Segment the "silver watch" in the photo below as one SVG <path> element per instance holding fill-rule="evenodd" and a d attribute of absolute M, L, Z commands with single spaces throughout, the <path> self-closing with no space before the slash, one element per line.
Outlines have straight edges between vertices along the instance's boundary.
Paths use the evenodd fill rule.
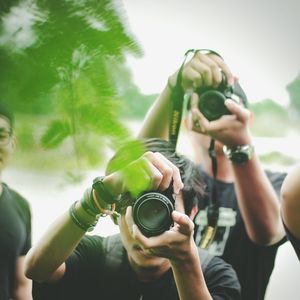
<path fill-rule="evenodd" d="M 230 148 L 225 145 L 224 144 L 223 149 L 224 155 L 229 159 L 235 164 L 242 164 L 248 161 L 253 157 L 254 151 L 254 146 L 252 145 L 243 145 L 237 146 Z"/>

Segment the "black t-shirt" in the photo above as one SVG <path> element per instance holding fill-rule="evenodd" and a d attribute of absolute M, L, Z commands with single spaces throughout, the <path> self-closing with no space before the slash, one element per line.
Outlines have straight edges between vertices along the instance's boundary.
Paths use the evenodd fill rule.
<path fill-rule="evenodd" d="M 44 300 L 48 299 L 63 300 L 83 300 L 92 300 L 96 299 L 107 300 L 124 299 L 137 300 L 141 299 L 146 300 L 175 300 L 179 299 L 176 286 L 171 269 L 158 280 L 150 283 L 143 283 L 139 281 L 129 265 L 126 252 L 121 243 L 120 235 L 113 235 L 114 245 L 107 247 L 108 242 L 111 237 L 107 238 L 103 238 L 98 236 L 85 236 L 76 249 L 66 261 L 66 272 L 63 278 L 58 283 L 40 284 L 34 283 L 33 295 L 35 300 Z M 208 260 L 207 264 L 204 268 L 204 274 L 207 286 L 213 298 L 217 300 L 224 299 L 240 299 L 240 288 L 236 274 L 231 266 L 217 257 L 213 257 Z"/>
<path fill-rule="evenodd" d="M 295 237 L 289 230 L 284 223 L 284 226 L 288 240 L 290 241 L 297 255 L 299 260 L 300 260 L 300 240 Z"/>
<path fill-rule="evenodd" d="M 6 185 L 2 183 L 3 191 L 0 197 L 0 300 L 6 300 L 12 297 L 12 292 L 14 288 L 15 280 L 15 275 L 16 259 L 20 256 L 25 255 L 31 246 L 31 218 L 30 209 L 27 201 L 16 192 L 12 190 Z"/>
<path fill-rule="evenodd" d="M 219 217 L 217 231 L 213 241 L 207 251 L 222 258 L 227 262 L 231 264 L 237 273 L 242 289 L 242 299 L 257 300 L 264 298 L 267 285 L 274 266 L 274 262 L 278 247 L 284 240 L 277 244 L 268 247 L 255 244 L 248 237 L 242 217 L 239 208 L 234 188 L 234 184 L 216 180 L 216 197 L 219 207 Z M 196 228 L 195 233 L 196 244 L 199 244 L 207 223 L 206 214 L 206 209 L 210 192 L 212 188 L 213 179 L 206 174 L 203 170 L 201 170 L 207 191 L 207 195 L 199 204 L 199 211 L 195 219 Z M 283 180 L 286 174 L 269 172 L 266 173 L 279 198 L 280 189 Z"/>

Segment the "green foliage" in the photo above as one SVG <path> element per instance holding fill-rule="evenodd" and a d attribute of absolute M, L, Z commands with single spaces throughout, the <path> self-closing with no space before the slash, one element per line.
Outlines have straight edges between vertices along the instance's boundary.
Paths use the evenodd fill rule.
<path fill-rule="evenodd" d="M 70 133 L 71 132 L 69 124 L 65 122 L 58 120 L 51 122 L 46 131 L 42 137 L 41 141 L 43 146 L 46 148 L 54 148 L 62 142 Z"/>
<path fill-rule="evenodd" d="M 147 189 L 151 183 L 151 179 L 148 175 L 149 164 L 143 159 L 139 159 L 140 157 L 145 151 L 144 145 L 139 141 L 134 140 L 126 143 L 121 147 L 115 155 L 110 161 L 107 167 L 107 172 L 111 173 L 115 171 L 120 170 L 124 177 L 124 185 L 126 185 L 130 193 L 136 198 L 142 191 L 148 190 Z"/>
<path fill-rule="evenodd" d="M 26 149 L 32 147 L 40 148 L 33 143 L 35 133 L 39 137 L 44 148 L 53 151 L 58 147 L 63 147 L 70 150 L 71 144 L 78 164 L 94 164 L 99 162 L 105 147 L 110 143 L 113 147 L 117 147 L 119 143 L 129 138 L 129 132 L 120 120 L 122 102 L 113 73 L 113 67 L 124 66 L 126 52 L 135 55 L 141 55 L 142 51 L 124 23 L 122 2 L 110 0 L 74 0 L 28 1 L 5 1 L 1 2 L 0 55 L 0 89 L 1 97 L 10 103 L 16 113 L 20 112 L 30 115 L 35 126 L 29 131 L 30 123 L 26 123 L 27 131 L 20 130 L 22 144 Z M 35 121 L 38 116 L 43 116 L 46 121 L 40 128 L 35 128 L 41 124 Z M 130 75 L 127 79 L 128 84 L 132 85 Z"/>
<path fill-rule="evenodd" d="M 122 117 L 130 119 L 143 119 L 146 113 L 158 95 L 145 95 L 141 93 L 138 87 L 134 84 L 132 84 L 132 77 L 131 73 L 126 66 L 122 65 L 118 65 L 112 62 L 111 66 L 113 79 L 116 84 L 120 100 L 121 108 L 122 108 L 121 113 Z"/>
<path fill-rule="evenodd" d="M 290 83 L 287 86 L 287 90 L 289 94 L 290 98 L 290 116 L 292 119 L 293 120 L 297 120 L 298 122 L 300 115 L 300 100 L 299 102 L 300 96 L 300 72 L 297 77 Z"/>
<path fill-rule="evenodd" d="M 275 151 L 267 154 L 263 155 L 260 156 L 260 160 L 266 165 L 271 164 L 275 162 L 279 165 L 285 166 L 294 165 L 298 162 L 297 160 L 292 157 L 285 155 L 282 153 Z"/>
<path fill-rule="evenodd" d="M 284 107 L 278 104 L 271 99 L 267 99 L 260 102 L 251 105 L 250 109 L 254 112 L 254 120 L 252 130 L 255 136 L 277 137 L 284 136 L 288 130 L 290 125 L 289 120 L 288 110 Z"/>

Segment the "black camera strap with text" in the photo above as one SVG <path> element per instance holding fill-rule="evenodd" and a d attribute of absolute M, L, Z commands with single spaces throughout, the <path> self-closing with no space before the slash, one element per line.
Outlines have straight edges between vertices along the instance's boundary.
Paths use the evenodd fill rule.
<path fill-rule="evenodd" d="M 207 225 L 205 229 L 205 231 L 199 243 L 200 248 L 205 249 L 207 249 L 213 240 L 216 232 L 217 230 L 217 226 L 219 215 L 219 208 L 217 200 L 216 182 L 217 170 L 217 160 L 215 150 L 215 140 L 213 139 L 212 138 L 208 152 L 210 157 L 212 161 L 213 181 L 212 182 L 212 191 L 209 198 L 209 201 L 207 209 Z"/>
<path fill-rule="evenodd" d="M 204 53 L 211 53 L 216 55 L 222 58 L 218 53 L 212 50 L 208 49 L 189 49 L 185 54 L 184 60 L 178 72 L 178 74 L 175 87 L 171 90 L 171 98 L 172 106 L 170 119 L 169 132 L 169 141 L 174 145 L 175 149 L 177 144 L 181 121 L 183 108 L 184 92 L 182 86 L 182 71 L 189 53 L 195 54 L 200 51 Z M 217 173 L 217 161 L 214 147 L 215 143 L 215 139 L 212 139 L 210 145 L 209 150 L 209 155 L 212 161 L 213 180 L 212 191 L 209 200 L 207 211 L 207 225 L 204 233 L 198 246 L 203 249 L 207 249 L 213 240 L 217 229 L 217 225 L 219 216 L 219 209 L 217 199 L 216 186 L 215 182 Z"/>

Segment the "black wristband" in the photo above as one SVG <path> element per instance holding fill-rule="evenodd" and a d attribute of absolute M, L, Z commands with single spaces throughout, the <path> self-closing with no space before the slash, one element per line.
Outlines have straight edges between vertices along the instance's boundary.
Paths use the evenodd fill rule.
<path fill-rule="evenodd" d="M 69 215 L 73 222 L 80 228 L 84 231 L 87 232 L 92 231 L 95 227 L 98 221 L 98 216 L 93 223 L 87 223 L 81 220 L 80 219 L 77 214 L 76 209 L 76 203 L 79 201 L 76 201 L 70 206 L 69 211 Z"/>
<path fill-rule="evenodd" d="M 101 201 L 104 202 L 103 208 L 104 207 L 108 204 L 113 204 L 117 202 L 117 200 L 106 188 L 103 182 L 105 176 L 99 176 L 101 177 L 97 177 L 93 180 L 93 184 L 92 186 L 96 193 L 98 201 L 99 201 L 101 206 Z"/>
<path fill-rule="evenodd" d="M 80 201 L 81 205 L 85 212 L 94 217 L 98 216 L 100 213 L 98 208 L 96 207 L 92 198 L 93 197 L 91 188 L 87 188 L 89 189 L 86 189 L 83 196 Z"/>

